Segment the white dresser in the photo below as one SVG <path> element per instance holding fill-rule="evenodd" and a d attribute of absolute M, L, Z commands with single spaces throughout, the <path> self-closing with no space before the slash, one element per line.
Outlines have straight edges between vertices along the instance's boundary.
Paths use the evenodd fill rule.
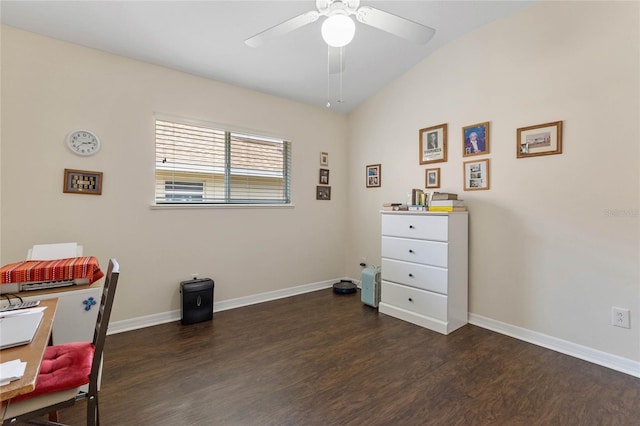
<path fill-rule="evenodd" d="M 468 212 L 442 213 L 414 212 L 382 212 L 381 273 L 381 300 L 379 304 L 379 312 L 419 325 L 444 334 L 448 334 L 466 324 L 468 320 Z"/>

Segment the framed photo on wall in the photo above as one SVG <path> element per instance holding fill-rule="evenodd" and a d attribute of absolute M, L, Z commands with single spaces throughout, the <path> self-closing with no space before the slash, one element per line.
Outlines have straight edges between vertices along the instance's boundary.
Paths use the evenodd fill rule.
<path fill-rule="evenodd" d="M 463 157 L 478 155 L 489 154 L 490 151 L 489 146 L 489 132 L 490 122 L 484 122 L 467 126 L 462 128 Z"/>
<path fill-rule="evenodd" d="M 64 169 L 63 193 L 89 194 L 90 195 L 101 195 L 102 189 L 102 181 L 103 173 L 99 172 L 68 169 Z"/>
<path fill-rule="evenodd" d="M 322 185 L 328 185 L 329 183 L 329 174 L 330 170 L 328 169 L 320 169 L 319 176 L 319 184 Z"/>
<path fill-rule="evenodd" d="M 464 184 L 464 191 L 475 190 L 486 190 L 490 189 L 489 170 L 489 159 L 482 159 L 484 160 L 469 161 L 463 162 Z"/>
<path fill-rule="evenodd" d="M 331 200 L 331 187 L 329 186 L 317 186 L 316 189 L 316 200 Z"/>
<path fill-rule="evenodd" d="M 366 188 L 377 187 L 381 187 L 381 164 L 366 165 Z"/>
<path fill-rule="evenodd" d="M 430 169 L 425 169 L 425 188 L 440 188 L 440 168 L 434 168 Z"/>
<path fill-rule="evenodd" d="M 421 129 L 419 130 L 419 149 L 420 151 L 419 164 L 427 164 L 447 161 L 447 123 Z"/>
<path fill-rule="evenodd" d="M 546 155 L 562 154 L 562 121 L 557 121 L 517 129 L 517 158 L 523 158 Z"/>
<path fill-rule="evenodd" d="M 328 153 L 326 152 L 321 152 L 320 157 L 320 165 L 323 166 L 328 166 Z"/>

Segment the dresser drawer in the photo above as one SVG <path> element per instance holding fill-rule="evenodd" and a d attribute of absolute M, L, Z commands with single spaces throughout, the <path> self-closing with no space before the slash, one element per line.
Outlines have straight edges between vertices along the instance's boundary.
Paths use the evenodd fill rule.
<path fill-rule="evenodd" d="M 445 294 L 447 294 L 447 269 L 418 264 L 414 263 L 383 258 L 381 268 L 382 279 L 385 280 L 407 285 L 418 288 Z"/>
<path fill-rule="evenodd" d="M 381 251 L 382 257 L 389 258 L 411 262 L 427 264 L 432 266 L 447 267 L 447 256 L 448 244 L 444 242 L 400 238 L 383 236 L 382 239 Z"/>
<path fill-rule="evenodd" d="M 381 288 L 381 296 L 385 303 L 409 311 L 435 318 L 442 321 L 447 321 L 447 296 L 429 292 L 422 290 L 395 284 L 383 280 Z"/>
<path fill-rule="evenodd" d="M 381 219 L 382 229 L 382 235 L 420 239 L 424 239 L 442 241 L 447 241 L 448 237 L 448 216 L 444 215 L 435 215 L 431 216 L 425 215 L 417 215 L 383 214 Z"/>

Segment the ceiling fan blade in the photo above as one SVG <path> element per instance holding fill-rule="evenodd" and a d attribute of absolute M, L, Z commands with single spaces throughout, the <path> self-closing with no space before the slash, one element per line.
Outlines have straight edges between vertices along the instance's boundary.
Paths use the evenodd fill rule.
<path fill-rule="evenodd" d="M 420 44 L 425 44 L 432 38 L 435 33 L 435 29 L 409 20 L 375 8 L 364 6 L 358 9 L 356 15 L 356 19 L 360 22 L 371 26 L 408 40 Z"/>
<path fill-rule="evenodd" d="M 245 44 L 251 47 L 258 47 L 260 46 L 269 40 L 286 34 L 303 26 L 316 21 L 318 19 L 319 15 L 317 11 L 310 11 L 281 23 L 245 40 Z"/>
<path fill-rule="evenodd" d="M 341 49 L 344 49 L 344 47 L 341 48 L 328 46 L 328 50 L 329 72 L 331 74 L 337 74 L 343 72 L 345 68 L 345 55 L 343 54 L 341 60 Z"/>

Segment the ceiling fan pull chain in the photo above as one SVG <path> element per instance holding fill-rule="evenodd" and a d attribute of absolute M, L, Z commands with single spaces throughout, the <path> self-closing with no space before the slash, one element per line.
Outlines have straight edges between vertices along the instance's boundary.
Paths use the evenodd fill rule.
<path fill-rule="evenodd" d="M 326 107 L 329 108 L 331 107 L 330 98 L 330 51 L 331 47 L 327 45 L 327 100 Z"/>
<path fill-rule="evenodd" d="M 340 47 L 340 69 L 339 92 L 339 98 L 338 103 L 344 103 L 343 96 L 343 73 L 344 75 L 343 66 L 343 59 L 345 52 L 345 46 L 341 46 L 343 47 Z"/>

